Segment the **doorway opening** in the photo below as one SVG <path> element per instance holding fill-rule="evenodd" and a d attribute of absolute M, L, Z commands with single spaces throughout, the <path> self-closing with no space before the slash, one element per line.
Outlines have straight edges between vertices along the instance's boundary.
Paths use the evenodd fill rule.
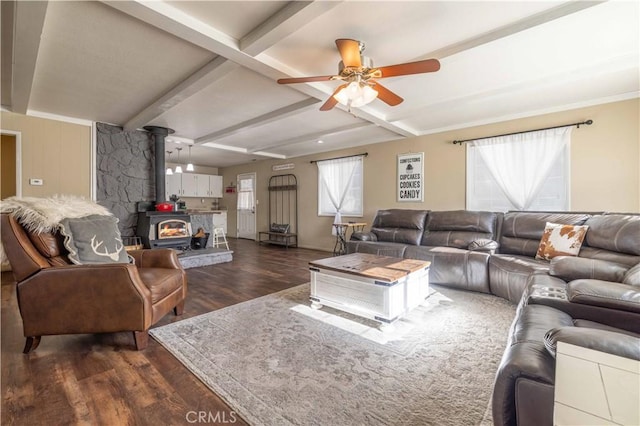
<path fill-rule="evenodd" d="M 12 196 L 22 196 L 21 185 L 21 136 L 20 132 L 0 130 L 0 199 L 5 199 Z"/>

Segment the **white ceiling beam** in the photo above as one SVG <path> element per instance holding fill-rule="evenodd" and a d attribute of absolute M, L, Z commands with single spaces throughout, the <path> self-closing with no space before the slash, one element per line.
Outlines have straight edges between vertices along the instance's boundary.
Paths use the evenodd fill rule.
<path fill-rule="evenodd" d="M 419 60 L 431 58 L 441 59 L 479 46 L 485 44 L 510 36 L 528 29 L 583 10 L 588 8 L 606 2 L 604 1 L 569 1 L 553 8 L 538 13 L 519 20 L 466 40 L 447 46 L 413 60 Z"/>
<path fill-rule="evenodd" d="M 22 114 L 27 114 L 34 77 L 37 59 L 48 3 L 44 1 L 15 1 L 14 38 L 12 80 L 11 111 Z"/>
<path fill-rule="evenodd" d="M 442 59 L 515 34 L 528 29 L 580 11 L 598 5 L 606 1 L 571 1 L 530 16 L 510 24 L 495 29 L 485 33 L 442 48 L 411 60 L 414 61 L 432 58 Z M 391 122 L 417 114 L 422 110 L 429 107 L 424 105 L 417 105 L 412 108 L 403 110 L 402 117 L 395 115 L 386 118 Z M 418 135 L 424 134 L 424 132 L 419 132 Z"/>
<path fill-rule="evenodd" d="M 106 1 L 105 3 L 121 11 L 158 27 L 212 52 L 221 55 L 200 70 L 170 90 L 160 98 L 145 108 L 134 117 L 127 121 L 124 127 L 129 130 L 142 127 L 155 119 L 168 110 L 227 74 L 236 70 L 242 56 L 246 59 L 247 55 L 254 55 L 267 48 L 297 29 L 305 23 L 336 6 L 340 2 L 293 2 L 283 8 L 245 37 L 240 42 L 217 30 L 197 20 L 172 6 L 159 2 L 150 5 L 133 2 Z M 178 21 L 173 23 L 167 19 L 167 13 Z M 243 44 L 247 51 L 241 55 L 240 48 Z M 238 54 L 229 59 L 229 52 Z"/>
<path fill-rule="evenodd" d="M 210 142 L 206 142 L 201 145 L 211 148 L 218 149 L 240 153 L 250 155 L 264 156 L 266 157 L 283 159 L 287 157 L 280 154 L 271 153 L 263 151 L 250 151 L 245 148 L 228 145 L 221 144 Z"/>
<path fill-rule="evenodd" d="M 266 50 L 281 40 L 328 11 L 340 4 L 340 1 L 292 1 L 261 24 L 240 40 L 240 50 L 250 55 L 254 56 Z"/>
<path fill-rule="evenodd" d="M 247 151 L 252 153 L 296 144 L 306 142 L 314 141 L 331 136 L 351 132 L 375 125 L 368 122 L 362 122 L 360 123 L 352 124 L 334 128 L 328 131 L 320 131 L 307 134 L 276 143 L 272 144 L 255 147 Z"/>
<path fill-rule="evenodd" d="M 230 60 L 270 79 L 274 80 L 295 75 L 296 71 L 266 55 L 262 55 L 258 58 L 240 50 L 240 42 L 224 33 L 198 20 L 169 4 L 159 1 L 149 2 L 129 1 L 125 2 L 117 1 L 105 1 L 106 4 L 131 16 Z M 372 110 L 359 109 L 351 112 L 358 117 L 385 128 L 402 136 L 415 136 L 416 132 L 401 125 L 387 122 L 382 115 Z M 296 84 L 288 87 L 314 98 L 324 101 L 332 92 L 327 88 L 320 89 L 313 84 Z M 274 30 L 265 32 L 265 44 L 273 43 L 272 35 L 278 33 Z M 327 7 L 335 7 L 340 2 L 317 2 Z M 258 27 L 255 37 L 264 31 Z M 343 111 L 347 109 L 338 105 Z M 312 7 L 315 11 L 320 10 Z"/>
<path fill-rule="evenodd" d="M 146 107 L 132 118 L 125 123 L 124 128 L 128 130 L 133 130 L 141 128 L 194 94 L 204 89 L 229 73 L 237 70 L 240 66 L 221 57 L 217 57 L 203 66 L 203 67 L 171 89 L 155 101 Z"/>
<path fill-rule="evenodd" d="M 284 119 L 284 118 L 299 114 L 315 107 L 320 101 L 314 98 L 310 98 L 293 104 L 240 123 L 195 139 L 195 144 L 201 144 L 207 142 L 212 142 L 247 130 L 253 128 L 265 125 L 271 122 Z"/>

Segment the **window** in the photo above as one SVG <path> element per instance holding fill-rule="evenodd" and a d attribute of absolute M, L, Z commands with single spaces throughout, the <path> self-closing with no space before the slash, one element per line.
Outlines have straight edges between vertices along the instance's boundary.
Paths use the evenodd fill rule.
<path fill-rule="evenodd" d="M 467 195 L 466 208 L 472 210 L 505 211 L 510 210 L 531 210 L 564 211 L 569 209 L 569 161 L 570 157 L 569 144 L 571 127 L 524 133 L 500 137 L 483 139 L 467 144 L 467 178 L 466 191 Z"/>
<path fill-rule="evenodd" d="M 338 159 L 317 161 L 318 171 L 318 216 L 335 216 L 338 212 L 342 216 L 349 216 L 362 217 L 363 213 L 363 156 L 356 156 Z"/>

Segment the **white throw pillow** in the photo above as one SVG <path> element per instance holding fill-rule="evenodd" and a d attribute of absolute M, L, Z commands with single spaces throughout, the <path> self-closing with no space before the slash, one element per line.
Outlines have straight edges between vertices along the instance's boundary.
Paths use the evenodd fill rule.
<path fill-rule="evenodd" d="M 539 260 L 550 260 L 555 257 L 560 256 L 577 256 L 579 252 L 587 231 L 588 225 L 570 225 L 558 224 L 547 222 L 535 258 Z"/>

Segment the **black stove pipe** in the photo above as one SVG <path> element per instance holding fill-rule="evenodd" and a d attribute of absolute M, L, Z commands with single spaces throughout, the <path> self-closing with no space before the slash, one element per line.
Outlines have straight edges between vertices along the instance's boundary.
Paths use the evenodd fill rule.
<path fill-rule="evenodd" d="M 154 126 L 145 126 L 144 129 L 152 134 L 155 142 L 155 190 L 156 194 L 155 198 L 156 204 L 159 203 L 165 202 L 165 165 L 166 167 L 165 158 L 165 139 L 167 135 L 174 133 L 174 130 L 169 128 Z"/>

